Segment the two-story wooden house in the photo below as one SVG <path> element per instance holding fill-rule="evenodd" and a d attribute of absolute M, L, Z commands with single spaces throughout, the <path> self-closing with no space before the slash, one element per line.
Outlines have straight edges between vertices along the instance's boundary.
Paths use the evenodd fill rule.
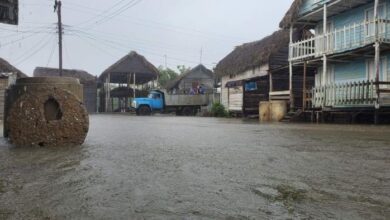
<path fill-rule="evenodd" d="M 308 95 L 311 99 L 311 107 L 323 115 L 330 115 L 334 113 L 346 112 L 354 118 L 362 113 L 375 115 L 374 119 L 378 123 L 380 113 L 387 110 L 390 105 L 390 63 L 390 25 L 389 21 L 390 15 L 390 0 L 295 0 L 280 24 L 282 28 L 289 29 L 292 34 L 294 29 L 306 29 L 313 33 L 312 37 L 294 40 L 290 33 L 289 59 L 290 75 L 296 65 L 308 65 L 316 68 L 315 86 Z"/>

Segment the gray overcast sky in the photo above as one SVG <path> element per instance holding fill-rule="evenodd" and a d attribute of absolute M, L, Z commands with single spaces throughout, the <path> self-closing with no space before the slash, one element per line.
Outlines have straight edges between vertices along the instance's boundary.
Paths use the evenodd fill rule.
<path fill-rule="evenodd" d="M 128 53 L 133 50 L 143 55 L 156 66 L 165 65 L 164 55 L 167 55 L 167 62 L 169 67 L 174 68 L 178 65 L 184 65 L 193 67 L 200 63 L 200 52 L 203 47 L 203 54 L 202 63 L 211 68 L 238 45 L 263 38 L 278 29 L 278 24 L 293 1 L 291 0 L 143 0 L 63 0 L 63 22 L 65 26 L 64 47 L 64 68 L 83 69 L 97 76 L 109 66 Z M 0 56 L 30 76 L 36 66 L 58 67 L 58 49 L 55 25 L 57 18 L 53 10 L 54 0 L 20 0 L 20 26 L 13 26 L 0 24 Z"/>

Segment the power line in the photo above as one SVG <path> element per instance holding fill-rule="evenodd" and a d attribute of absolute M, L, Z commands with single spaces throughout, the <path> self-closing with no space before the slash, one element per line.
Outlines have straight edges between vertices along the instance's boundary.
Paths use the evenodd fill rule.
<path fill-rule="evenodd" d="M 113 9 L 117 6 L 121 4 L 123 2 L 127 0 L 121 0 L 119 1 L 109 8 L 100 13 L 99 13 L 95 16 L 77 25 L 82 25 L 90 22 L 91 21 L 92 21 L 97 18 L 98 18 Z M 87 7 L 79 4 L 72 3 L 72 4 L 77 5 L 77 6 L 86 8 Z"/>
<path fill-rule="evenodd" d="M 51 50 L 48 60 L 46 67 L 48 67 L 50 63 L 53 56 L 55 50 L 56 42 L 55 40 L 51 41 L 53 42 L 52 50 Z"/>
<path fill-rule="evenodd" d="M 16 65 L 22 64 L 23 63 L 27 60 L 29 59 L 40 51 L 45 47 L 48 45 L 46 40 L 47 39 L 43 40 L 39 44 L 33 45 L 36 46 L 36 49 L 29 53 L 27 55 L 25 54 L 19 58 L 15 59 L 17 60 Z M 49 36 L 49 40 L 54 37 L 53 36 L 48 35 Z"/>
<path fill-rule="evenodd" d="M 126 5 L 128 6 L 125 6 L 114 12 L 107 16 L 102 18 L 94 24 L 100 24 L 105 23 L 114 18 L 118 16 L 129 9 L 132 8 L 141 2 L 143 1 L 141 0 L 133 0 Z"/>

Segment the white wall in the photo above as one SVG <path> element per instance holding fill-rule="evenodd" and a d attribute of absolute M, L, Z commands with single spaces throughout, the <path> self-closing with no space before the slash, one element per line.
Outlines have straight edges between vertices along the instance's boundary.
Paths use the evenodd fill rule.
<path fill-rule="evenodd" d="M 232 77 L 228 75 L 221 78 L 222 87 L 221 92 L 221 102 L 227 109 L 228 105 L 228 98 L 229 100 L 228 93 L 228 88 L 226 88 L 226 84 L 229 82 L 233 81 L 244 80 L 262 76 L 268 75 L 269 65 L 267 64 L 256 68 L 240 73 Z"/>

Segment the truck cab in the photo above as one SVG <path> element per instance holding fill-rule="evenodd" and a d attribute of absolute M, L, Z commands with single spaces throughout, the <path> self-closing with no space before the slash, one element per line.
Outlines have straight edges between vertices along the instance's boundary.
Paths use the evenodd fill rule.
<path fill-rule="evenodd" d="M 164 94 L 162 91 L 156 90 L 152 90 L 147 97 L 148 98 L 137 98 L 132 102 L 131 107 L 135 109 L 138 116 L 139 115 L 149 115 L 153 112 L 158 111 L 163 111 L 164 109 Z"/>

